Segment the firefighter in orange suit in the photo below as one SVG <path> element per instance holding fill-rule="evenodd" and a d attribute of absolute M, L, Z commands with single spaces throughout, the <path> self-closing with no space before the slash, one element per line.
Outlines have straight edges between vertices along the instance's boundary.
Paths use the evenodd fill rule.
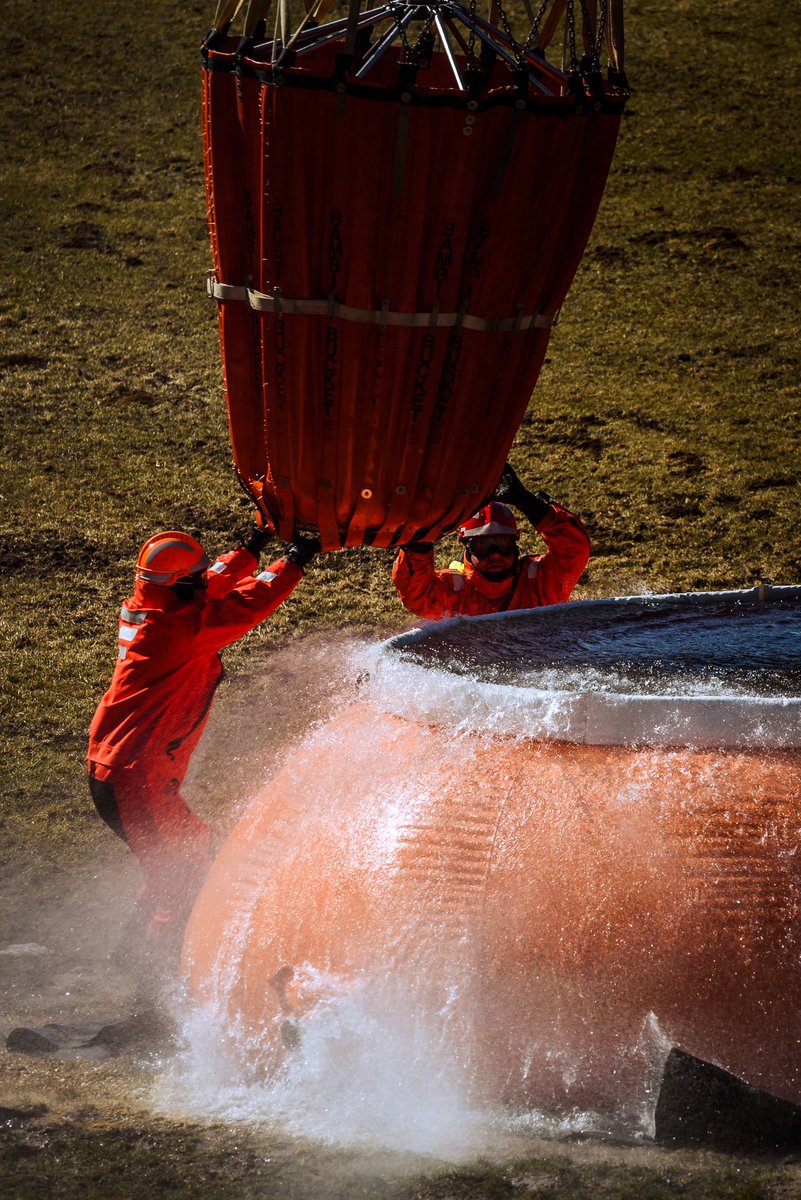
<path fill-rule="evenodd" d="M 90 793 L 103 820 L 127 843 L 139 861 L 144 877 L 137 904 L 138 918 L 151 939 L 179 932 L 211 860 L 210 829 L 190 810 L 181 794 L 181 785 L 206 722 L 223 669 L 219 653 L 270 615 L 292 593 L 320 542 L 299 538 L 263 573 L 253 576 L 268 534 L 255 524 L 241 547 L 228 552 L 212 564 L 198 541 L 182 531 L 166 531 L 148 539 L 138 555 L 134 595 L 123 604 L 119 624 L 119 654 L 110 686 L 96 710 L 89 732 L 88 762 Z"/>
<path fill-rule="evenodd" d="M 461 615 L 478 615 L 548 605 L 568 600 L 590 557 L 590 541 L 584 526 L 574 515 L 542 493 L 530 494 L 507 463 L 493 499 L 464 523 L 458 535 L 464 548 L 463 560 L 452 562 L 448 570 L 435 571 L 433 543 L 409 543 L 401 548 L 393 567 L 392 578 L 404 606 L 417 616 L 432 619 Z M 519 555 L 519 530 L 513 513 L 505 501 L 519 509 L 536 528 L 548 548 L 543 555 Z"/>

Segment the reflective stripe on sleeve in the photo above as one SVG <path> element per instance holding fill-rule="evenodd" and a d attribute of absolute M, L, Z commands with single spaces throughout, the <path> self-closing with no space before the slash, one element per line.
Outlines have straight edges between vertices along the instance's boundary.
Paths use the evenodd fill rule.
<path fill-rule="evenodd" d="M 130 624 L 139 625 L 144 623 L 151 610 L 131 610 L 124 604 L 121 609 L 120 619 Z"/>
<path fill-rule="evenodd" d="M 277 573 L 267 570 L 265 570 L 255 577 L 258 579 L 267 582 L 271 582 L 277 578 Z"/>
<path fill-rule="evenodd" d="M 218 559 L 209 569 L 209 573 L 222 574 L 228 568 L 228 564 Z"/>
<path fill-rule="evenodd" d="M 120 626 L 118 636 L 120 641 L 131 642 L 133 641 L 139 631 L 137 628 L 133 627 Z"/>

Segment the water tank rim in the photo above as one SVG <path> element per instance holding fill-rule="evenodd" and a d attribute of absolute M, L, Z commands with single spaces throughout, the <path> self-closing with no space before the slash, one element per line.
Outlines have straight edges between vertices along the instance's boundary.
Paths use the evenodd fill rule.
<path fill-rule="evenodd" d="M 370 689 L 371 699 L 382 710 L 426 724 L 481 728 L 499 735 L 600 745 L 710 747 L 722 749 L 793 749 L 801 747 L 801 697 L 773 696 L 713 696 L 577 691 L 545 691 L 509 684 L 482 682 L 479 690 L 471 678 L 433 669 L 448 688 L 451 719 L 442 719 L 442 693 L 432 696 L 432 668 L 404 660 L 398 652 L 426 640 L 433 622 L 385 640 L 377 649 Z M 761 586 L 722 592 L 678 593 L 577 601 L 545 608 L 473 617 L 457 617 L 436 623 L 441 630 L 466 622 L 507 621 L 543 613 L 552 619 L 560 610 L 595 609 L 639 605 L 651 611 L 681 603 L 704 605 L 726 601 L 748 604 L 801 599 L 801 586 Z"/>

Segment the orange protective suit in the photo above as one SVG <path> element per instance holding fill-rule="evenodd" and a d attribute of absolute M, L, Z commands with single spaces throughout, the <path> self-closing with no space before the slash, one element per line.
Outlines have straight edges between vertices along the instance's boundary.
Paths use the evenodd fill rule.
<path fill-rule="evenodd" d="M 224 672 L 219 652 L 261 622 L 288 597 L 304 574 L 299 566 L 282 558 L 254 578 L 255 557 L 242 547 L 222 556 L 206 572 L 207 589 L 184 601 L 171 588 L 137 581 L 133 597 L 123 604 L 119 625 L 119 656 L 109 689 L 100 702 L 90 726 L 88 760 L 91 793 L 101 816 L 128 844 L 140 863 L 145 878 L 139 897 L 143 913 L 158 921 L 187 910 L 210 862 L 210 832 L 204 823 L 191 812 L 179 791 L 210 711 L 214 692 Z"/>
<path fill-rule="evenodd" d="M 498 582 L 487 579 L 468 562 L 454 562 L 447 571 L 434 570 L 434 550 L 419 552 L 402 548 L 393 566 L 392 578 L 404 606 L 417 616 L 432 619 L 461 615 L 479 615 L 509 610 L 543 606 L 568 600 L 590 557 L 590 540 L 581 521 L 561 505 L 551 503 L 545 517 L 535 525 L 547 546 L 546 554 L 535 556 L 527 555 L 519 558 L 515 574 L 508 579 Z"/>

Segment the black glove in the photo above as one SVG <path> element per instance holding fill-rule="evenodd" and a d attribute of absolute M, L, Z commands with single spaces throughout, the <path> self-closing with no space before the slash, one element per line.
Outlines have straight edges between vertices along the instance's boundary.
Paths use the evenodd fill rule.
<path fill-rule="evenodd" d="M 401 549 L 410 551 L 413 553 L 427 553 L 433 550 L 434 546 L 434 542 L 424 541 L 411 541 L 401 546 Z"/>
<path fill-rule="evenodd" d="M 270 531 L 259 526 L 255 521 L 251 526 L 246 536 L 243 541 L 243 547 L 258 560 L 261 553 L 272 535 Z"/>
<path fill-rule="evenodd" d="M 502 503 L 511 504 L 517 507 L 521 507 L 519 501 L 529 494 L 508 461 L 504 467 L 493 497 Z"/>
<path fill-rule="evenodd" d="M 293 541 L 288 545 L 283 557 L 303 569 L 322 548 L 319 539 L 312 537 L 304 537 L 296 535 Z"/>
<path fill-rule="evenodd" d="M 523 485 L 511 466 L 508 462 L 504 467 L 501 477 L 495 491 L 494 498 L 504 503 L 512 505 L 517 508 L 535 525 L 542 521 L 547 514 L 551 503 L 550 498 L 543 490 L 533 494 Z"/>

